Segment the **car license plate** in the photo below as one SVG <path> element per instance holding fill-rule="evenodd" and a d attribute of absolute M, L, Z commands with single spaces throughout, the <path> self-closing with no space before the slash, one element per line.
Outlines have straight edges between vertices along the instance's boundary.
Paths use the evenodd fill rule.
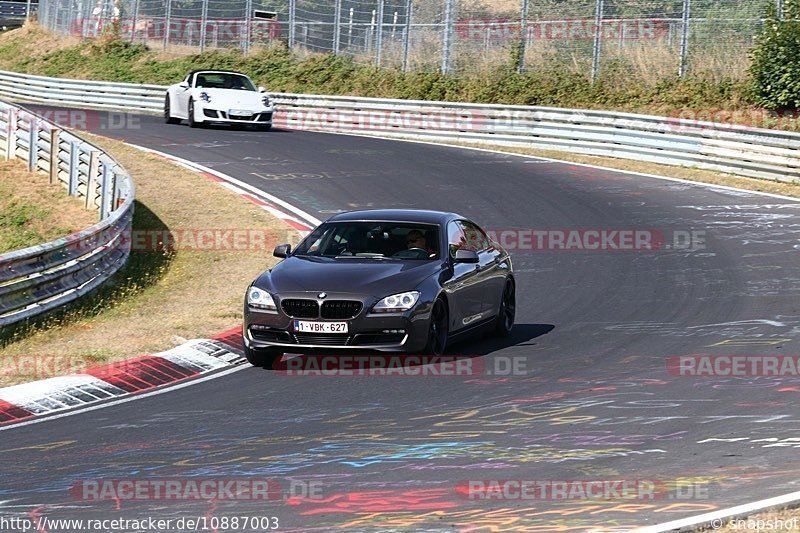
<path fill-rule="evenodd" d="M 248 117 L 246 118 L 252 117 L 252 112 L 244 110 L 235 110 L 231 109 L 227 114 L 231 117 Z"/>
<path fill-rule="evenodd" d="M 311 333 L 348 333 L 348 322 L 318 322 L 294 320 L 294 332 Z"/>

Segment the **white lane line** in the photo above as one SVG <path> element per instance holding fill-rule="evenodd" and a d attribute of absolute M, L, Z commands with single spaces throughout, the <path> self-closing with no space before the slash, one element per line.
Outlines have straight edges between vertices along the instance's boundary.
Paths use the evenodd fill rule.
<path fill-rule="evenodd" d="M 630 533 L 657 533 L 676 530 L 710 523 L 713 530 L 725 526 L 730 518 L 742 516 L 748 516 L 771 507 L 786 505 L 800 500 L 800 491 L 784 495 L 757 501 L 686 518 L 634 529 Z"/>
<path fill-rule="evenodd" d="M 129 146 L 146 152 L 153 153 L 186 165 L 190 168 L 208 173 L 235 185 L 284 208 L 298 216 L 305 221 L 315 226 L 319 225 L 322 221 L 296 206 L 287 202 L 252 185 L 248 184 L 229 175 L 216 170 L 167 153 L 130 143 L 124 143 Z"/>
<path fill-rule="evenodd" d="M 144 393 L 133 394 L 120 399 L 98 405 L 92 405 L 67 412 L 16 423 L 6 426 L 0 426 L 0 431 L 5 431 L 14 429 L 29 425 L 41 423 L 113 406 L 148 397 L 162 394 L 228 375 L 252 367 L 241 365 L 206 376 L 172 385 L 168 385 L 164 388 Z"/>

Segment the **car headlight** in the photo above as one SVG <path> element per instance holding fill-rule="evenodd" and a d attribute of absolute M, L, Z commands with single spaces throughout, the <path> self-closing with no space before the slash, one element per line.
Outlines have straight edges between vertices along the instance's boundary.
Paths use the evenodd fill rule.
<path fill-rule="evenodd" d="M 203 91 L 205 92 L 201 92 L 199 96 L 200 99 L 206 102 L 210 102 L 211 101 L 211 97 L 210 96 L 207 92 Z"/>
<path fill-rule="evenodd" d="M 249 306 L 253 308 L 270 312 L 277 312 L 277 308 L 271 295 L 266 291 L 252 285 L 248 290 L 247 295 L 247 302 Z"/>
<path fill-rule="evenodd" d="M 410 309 L 415 305 L 419 298 L 420 294 L 417 290 L 391 295 L 384 298 L 374 305 L 372 311 L 378 313 L 404 312 Z"/>
<path fill-rule="evenodd" d="M 269 97 L 265 95 L 266 96 L 262 96 L 262 103 L 265 107 L 269 107 L 271 102 Z"/>

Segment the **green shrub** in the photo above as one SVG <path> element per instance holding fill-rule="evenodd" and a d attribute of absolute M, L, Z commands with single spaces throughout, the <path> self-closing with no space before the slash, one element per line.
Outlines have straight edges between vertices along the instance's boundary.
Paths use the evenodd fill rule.
<path fill-rule="evenodd" d="M 769 109 L 800 108 L 800 19 L 800 0 L 784 0 L 783 19 L 777 19 L 774 6 L 770 4 L 768 8 L 764 27 L 757 39 L 756 44 L 751 54 L 752 63 L 750 70 L 753 86 L 753 95 L 757 103 Z"/>

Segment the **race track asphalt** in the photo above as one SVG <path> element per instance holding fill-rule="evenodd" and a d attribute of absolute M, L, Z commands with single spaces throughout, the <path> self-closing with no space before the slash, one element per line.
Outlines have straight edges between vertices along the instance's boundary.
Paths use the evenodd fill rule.
<path fill-rule="evenodd" d="M 100 518 L 278 516 L 282 530 L 314 531 L 621 531 L 794 491 L 800 475 L 800 421 L 796 406 L 800 382 L 793 376 L 694 377 L 668 371 L 669 357 L 687 355 L 798 355 L 800 327 L 800 208 L 791 200 L 529 158 L 374 138 L 294 131 L 254 132 L 166 125 L 157 117 L 135 116 L 127 128 L 96 132 L 195 161 L 251 184 L 322 219 L 339 210 L 381 207 L 455 210 L 489 229 L 519 236 L 518 230 L 640 230 L 663 236 L 665 245 L 655 250 L 511 250 L 517 277 L 517 324 L 510 338 L 475 337 L 451 347 L 450 354 L 474 356 L 481 371 L 469 376 L 383 377 L 288 376 L 255 367 L 163 394 L 0 433 L 4 483 L 0 487 L 0 514 L 77 518 Z M 98 480 L 266 478 L 281 486 L 275 500 L 94 500 L 69 489 L 76 483 Z M 461 490 L 488 480 L 569 481 L 623 480 L 635 484 L 656 483 L 656 497 L 620 501 L 490 494 Z M 502 371 L 510 361 L 525 371 L 509 376 Z"/>

